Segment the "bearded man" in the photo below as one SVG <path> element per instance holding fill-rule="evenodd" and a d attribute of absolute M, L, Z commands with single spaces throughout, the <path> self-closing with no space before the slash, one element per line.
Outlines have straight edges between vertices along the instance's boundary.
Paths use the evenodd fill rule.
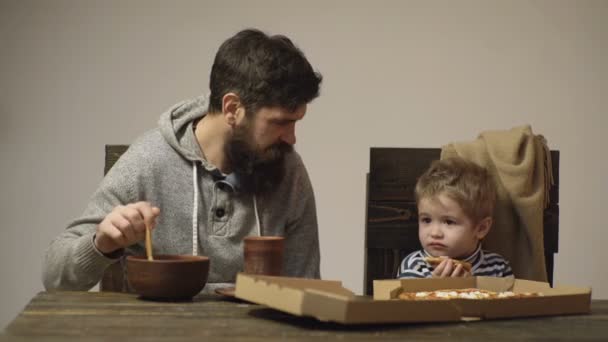
<path fill-rule="evenodd" d="M 94 194 L 83 214 L 69 225 L 66 230 L 51 242 L 44 261 L 43 280 L 46 289 L 87 290 L 99 282 L 106 268 L 129 255 L 143 255 L 146 225 L 154 229 L 153 238 L 154 254 L 205 255 L 211 259 L 207 291 L 232 282 L 243 266 L 242 240 L 249 235 L 285 236 L 284 276 L 319 278 L 320 256 L 315 201 L 312 186 L 302 160 L 292 147 L 296 143 L 295 124 L 304 117 L 309 103 L 318 96 L 322 76 L 314 71 L 302 52 L 285 35 L 269 36 L 259 30 L 249 29 L 238 33 L 224 42 L 218 49 L 210 75 L 210 95 L 179 103 L 160 116 L 158 128 L 144 134 L 135 141 L 110 170 Z"/>

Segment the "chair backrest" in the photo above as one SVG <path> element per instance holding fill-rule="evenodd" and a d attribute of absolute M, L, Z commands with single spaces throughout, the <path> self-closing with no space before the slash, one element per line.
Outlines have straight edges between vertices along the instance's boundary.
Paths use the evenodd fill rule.
<path fill-rule="evenodd" d="M 410 253 L 421 248 L 418 236 L 418 222 L 414 191 L 417 178 L 427 169 L 432 161 L 440 158 L 441 148 L 370 148 L 370 169 L 367 177 L 365 241 L 364 293 L 371 296 L 373 289 L 373 279 L 394 279 L 401 260 Z M 552 285 L 553 278 L 554 254 L 558 252 L 559 212 L 558 186 L 559 182 L 559 151 L 551 151 L 554 183 L 550 191 L 550 203 L 544 213 L 544 242 L 547 276 Z"/>
<path fill-rule="evenodd" d="M 99 285 L 100 291 L 125 292 L 129 292 L 124 273 L 123 262 L 122 260 L 111 265 L 105 270 Z M 105 155 L 104 176 L 119 158 L 127 149 L 129 145 L 105 145 Z"/>

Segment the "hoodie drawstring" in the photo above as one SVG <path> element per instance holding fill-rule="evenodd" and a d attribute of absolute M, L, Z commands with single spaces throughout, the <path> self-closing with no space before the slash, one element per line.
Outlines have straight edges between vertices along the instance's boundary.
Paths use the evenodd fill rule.
<path fill-rule="evenodd" d="M 192 224 L 192 252 L 194 256 L 198 255 L 198 196 L 198 183 L 197 166 L 195 161 L 192 163 L 193 167 L 193 177 L 194 199 L 193 203 Z"/>
<path fill-rule="evenodd" d="M 262 236 L 260 222 L 258 214 L 257 203 L 255 193 L 253 196 L 254 211 L 256 220 L 256 224 L 257 228 L 258 236 Z"/>

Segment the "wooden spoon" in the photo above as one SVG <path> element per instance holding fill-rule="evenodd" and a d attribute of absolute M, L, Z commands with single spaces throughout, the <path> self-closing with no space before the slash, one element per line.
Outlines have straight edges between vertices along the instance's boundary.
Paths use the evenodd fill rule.
<path fill-rule="evenodd" d="M 152 253 L 152 246 L 151 231 L 149 226 L 146 222 L 145 241 L 147 260 L 149 261 L 153 261 L 154 259 Z"/>

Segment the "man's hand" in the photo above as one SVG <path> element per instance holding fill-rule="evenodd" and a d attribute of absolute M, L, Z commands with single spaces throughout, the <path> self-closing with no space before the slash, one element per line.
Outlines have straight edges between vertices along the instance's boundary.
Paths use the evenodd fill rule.
<path fill-rule="evenodd" d="M 434 268 L 432 274 L 434 278 L 457 277 L 465 277 L 470 276 L 470 272 L 465 270 L 462 264 L 455 264 L 452 259 L 445 258 L 438 266 Z"/>
<path fill-rule="evenodd" d="M 114 208 L 97 227 L 94 243 L 97 249 L 104 254 L 109 254 L 119 249 L 128 247 L 140 241 L 144 240 L 146 227 L 153 229 L 155 225 L 157 216 L 160 214 L 160 209 L 151 205 L 149 202 L 138 202 L 129 204 L 125 206 L 120 205 Z"/>

